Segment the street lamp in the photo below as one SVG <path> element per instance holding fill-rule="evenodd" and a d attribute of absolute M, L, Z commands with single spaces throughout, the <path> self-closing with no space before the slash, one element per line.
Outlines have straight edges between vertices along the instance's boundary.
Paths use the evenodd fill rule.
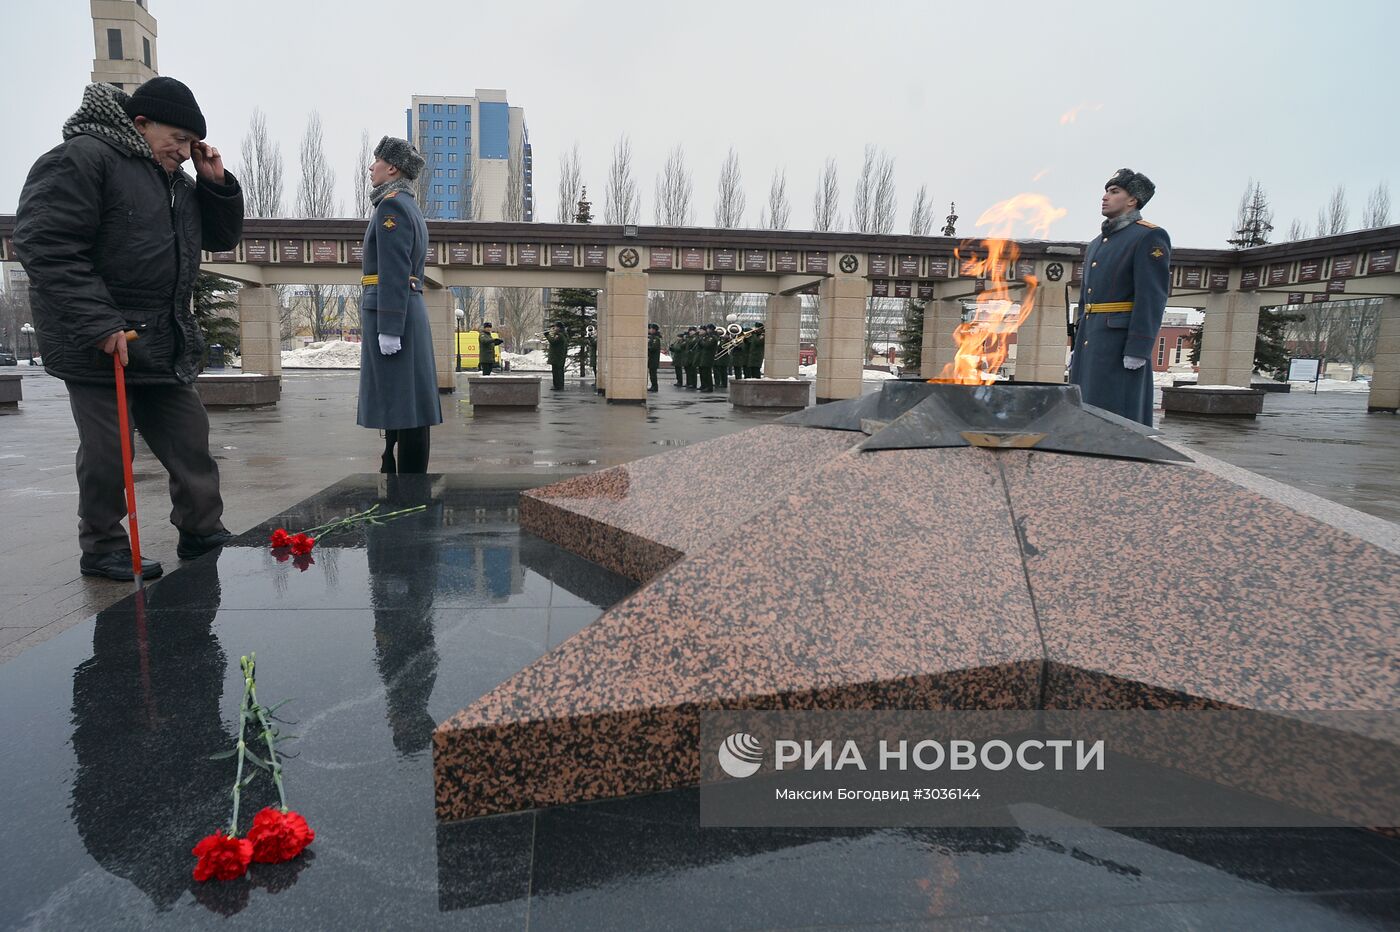
<path fill-rule="evenodd" d="M 461 349 L 461 338 L 462 328 L 465 317 L 465 309 L 460 305 L 455 308 L 456 330 L 456 342 L 455 346 L 456 354 L 456 362 L 455 371 L 462 372 Z"/>
<path fill-rule="evenodd" d="M 32 335 L 35 331 L 33 325 L 27 322 L 20 327 L 20 332 L 25 335 L 26 341 L 26 349 L 28 357 L 28 361 L 31 366 L 33 365 L 32 341 Z"/>

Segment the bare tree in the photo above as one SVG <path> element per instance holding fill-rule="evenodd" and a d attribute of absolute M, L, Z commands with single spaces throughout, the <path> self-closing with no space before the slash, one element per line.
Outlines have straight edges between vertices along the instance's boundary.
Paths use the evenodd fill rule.
<path fill-rule="evenodd" d="M 933 217 L 931 205 L 928 200 L 927 185 L 921 185 L 916 195 L 911 213 L 910 226 L 910 235 L 927 236 L 931 228 Z"/>
<path fill-rule="evenodd" d="M 501 208 L 502 221 L 517 222 L 523 221 L 525 212 L 524 161 L 522 147 L 513 140 L 509 146 L 506 183 Z"/>
<path fill-rule="evenodd" d="M 857 232 L 888 234 L 893 228 L 896 209 L 893 160 L 884 151 L 867 144 L 861 173 L 856 186 L 851 221 Z"/>
<path fill-rule="evenodd" d="M 761 210 L 760 228 L 779 230 L 787 229 L 791 210 L 786 189 L 785 170 L 775 168 L 770 187 L 770 191 L 767 205 Z"/>
<path fill-rule="evenodd" d="M 605 223 L 619 225 L 636 223 L 640 215 L 640 197 L 633 172 L 632 153 L 629 138 L 625 134 L 620 136 L 614 150 L 605 192 Z"/>
<path fill-rule="evenodd" d="M 526 350 L 525 342 L 543 328 L 543 321 L 540 289 L 521 287 L 496 288 L 496 311 L 498 320 L 493 322 L 499 324 L 506 346 L 510 352 L 521 353 Z"/>
<path fill-rule="evenodd" d="M 579 145 L 576 140 L 571 151 L 560 155 L 560 176 L 558 188 L 557 223 L 572 223 L 582 191 L 581 162 Z"/>
<path fill-rule="evenodd" d="M 1307 237 L 1307 231 L 1306 224 L 1302 221 L 1295 218 L 1291 223 L 1285 238 L 1285 241 L 1291 242 L 1301 240 Z"/>
<path fill-rule="evenodd" d="M 259 109 L 255 108 L 250 119 L 249 129 L 241 143 L 241 162 L 238 177 L 243 193 L 245 212 L 248 217 L 273 217 L 282 214 L 283 184 L 283 160 L 279 148 L 269 135 L 265 114 Z"/>
<path fill-rule="evenodd" d="M 355 202 L 356 216 L 363 218 L 369 217 L 373 209 L 370 196 L 372 188 L 369 175 L 369 170 L 372 157 L 369 134 L 367 130 L 362 130 L 360 149 L 355 171 L 354 177 Z"/>
<path fill-rule="evenodd" d="M 326 157 L 321 119 L 318 112 L 314 111 L 310 115 L 300 148 L 300 162 L 301 178 L 297 191 L 297 210 L 300 217 L 322 219 L 332 217 L 338 212 L 334 199 L 336 175 Z M 308 289 L 304 309 L 314 340 L 323 341 L 333 330 L 338 334 L 340 326 L 336 296 L 332 287 L 312 284 Z"/>
<path fill-rule="evenodd" d="M 1368 197 L 1367 204 L 1363 211 L 1362 224 L 1362 229 L 1372 229 L 1387 226 L 1390 222 L 1390 195 L 1387 182 L 1379 182 Z"/>
<path fill-rule="evenodd" d="M 840 225 L 839 202 L 840 191 L 836 160 L 828 157 L 820 174 L 813 203 L 813 230 L 826 232 L 838 229 Z"/>
<path fill-rule="evenodd" d="M 1349 212 L 1344 185 L 1339 184 L 1334 189 L 1325 207 L 1319 209 L 1317 236 L 1341 234 L 1348 228 Z"/>
<path fill-rule="evenodd" d="M 742 219 L 746 204 L 746 197 L 742 189 L 742 177 L 737 154 L 731 147 L 720 171 L 714 212 L 715 226 L 723 228 L 736 228 L 742 225 Z"/>
<path fill-rule="evenodd" d="M 1268 204 L 1267 197 L 1261 183 L 1250 179 L 1240 200 L 1233 235 L 1225 241 L 1238 249 L 1248 248 L 1267 244 L 1269 235 L 1274 228 L 1272 223 L 1273 213 Z"/>
<path fill-rule="evenodd" d="M 661 174 L 657 176 L 655 188 L 655 217 L 658 225 L 685 226 L 693 223 L 693 181 L 686 165 L 682 146 L 678 144 L 671 150 Z"/>

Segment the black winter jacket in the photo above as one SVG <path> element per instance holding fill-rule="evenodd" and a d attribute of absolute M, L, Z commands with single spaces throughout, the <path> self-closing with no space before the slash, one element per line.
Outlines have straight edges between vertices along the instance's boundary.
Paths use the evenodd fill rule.
<path fill-rule="evenodd" d="M 229 250 L 242 238 L 243 192 L 230 171 L 222 185 L 192 180 L 181 171 L 170 177 L 155 161 L 107 138 L 86 134 L 74 136 L 40 157 L 29 173 L 18 206 L 14 238 L 16 251 L 29 276 L 31 305 L 45 369 L 58 378 L 82 383 L 113 384 L 113 360 L 97 344 L 118 329 L 136 330 L 140 336 L 130 344 L 126 381 L 131 384 L 189 384 L 196 378 L 204 344 L 190 306 L 202 249 Z"/>

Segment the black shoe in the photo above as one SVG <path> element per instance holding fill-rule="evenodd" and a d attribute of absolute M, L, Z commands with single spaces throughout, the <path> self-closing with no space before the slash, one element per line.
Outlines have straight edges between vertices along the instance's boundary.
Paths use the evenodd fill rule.
<path fill-rule="evenodd" d="M 80 559 L 81 575 L 99 577 L 120 581 L 134 581 L 132 569 L 132 552 L 128 549 L 102 553 L 83 553 Z M 159 562 L 142 559 L 142 579 L 153 579 L 162 575 L 163 569 Z"/>
<path fill-rule="evenodd" d="M 228 542 L 235 536 L 226 530 L 220 530 L 210 534 L 201 536 L 180 531 L 177 546 L 177 555 L 183 560 L 194 559 Z"/>

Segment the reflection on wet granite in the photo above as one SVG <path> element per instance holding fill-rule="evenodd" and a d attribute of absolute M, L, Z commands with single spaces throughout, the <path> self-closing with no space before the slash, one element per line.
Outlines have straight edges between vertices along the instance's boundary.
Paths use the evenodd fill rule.
<path fill-rule="evenodd" d="M 0 928 L 504 928 L 529 929 L 774 928 L 820 924 L 1106 926 L 1176 925 L 1355 928 L 1395 921 L 1400 844 L 1360 832 L 1048 830 L 1029 819 L 1020 830 L 713 830 L 700 828 L 695 791 L 687 790 L 440 825 L 434 815 L 432 766 L 421 722 L 445 720 L 587 626 L 635 585 L 519 530 L 514 523 L 516 489 L 463 476 L 429 477 L 411 491 L 358 475 L 274 518 L 230 547 L 173 571 L 148 589 L 140 613 L 132 598 L 0 666 L 0 816 L 8 843 L 0 878 Z M 190 876 L 193 841 L 228 818 L 227 763 L 206 760 L 231 742 L 239 691 L 236 657 L 256 650 L 261 691 L 292 702 L 279 713 L 294 723 L 286 776 L 291 804 L 309 817 L 319 837 L 297 863 L 257 867 L 243 882 L 195 885 Z M 305 573 L 270 557 L 262 541 L 272 526 L 305 526 L 404 497 L 431 506 L 419 516 L 324 541 Z M 248 812 L 274 798 L 262 781 L 249 788 Z"/>

